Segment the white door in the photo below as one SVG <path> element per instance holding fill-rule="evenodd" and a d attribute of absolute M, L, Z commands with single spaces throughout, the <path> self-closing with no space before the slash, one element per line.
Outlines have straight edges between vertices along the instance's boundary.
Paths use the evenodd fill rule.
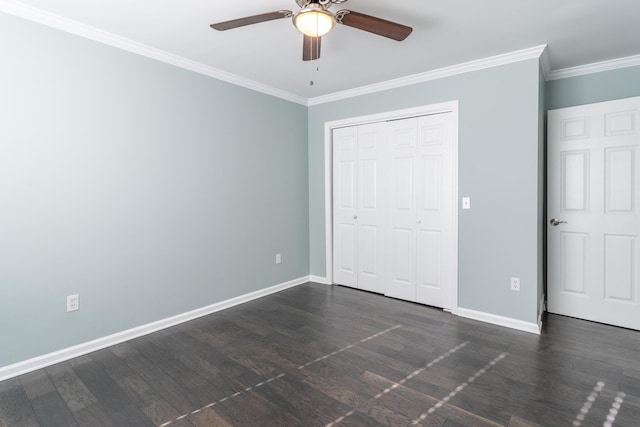
<path fill-rule="evenodd" d="M 640 97 L 550 111 L 548 112 L 548 311 L 556 313 L 640 330 L 640 256 L 638 242 L 640 223 L 638 204 L 640 197 L 640 175 L 637 168 L 640 163 Z"/>
<path fill-rule="evenodd" d="M 385 197 L 384 174 L 385 123 L 384 122 L 338 129 L 334 130 L 333 138 L 334 168 L 333 190 L 334 220 L 334 282 L 374 292 L 384 293 L 385 287 L 384 259 L 385 253 Z"/>
<path fill-rule="evenodd" d="M 358 288 L 372 292 L 385 293 L 385 245 L 386 217 L 385 158 L 385 122 L 358 126 L 358 169 L 357 202 L 357 254 Z"/>
<path fill-rule="evenodd" d="M 388 260 L 389 284 L 386 295 L 448 309 L 454 307 L 453 290 L 456 285 L 454 276 L 457 256 L 455 249 L 455 177 L 453 137 L 453 116 L 450 112 L 388 122 L 389 155 L 390 166 L 388 210 L 389 214 Z"/>
<path fill-rule="evenodd" d="M 453 159 L 454 153 L 452 140 L 453 118 L 451 113 L 419 117 L 418 122 L 418 155 L 416 187 L 417 250 L 417 302 L 444 308 L 453 308 L 453 289 L 456 285 L 453 273 L 456 266 L 454 209 L 456 209 L 456 200 L 454 196 L 455 171 L 453 167 Z"/>
<path fill-rule="evenodd" d="M 417 297 L 416 256 L 417 241 L 416 236 L 417 226 L 416 207 L 417 155 L 417 117 L 394 121 L 388 122 L 389 168 L 390 172 L 389 181 L 388 216 L 389 226 L 388 243 L 389 251 L 388 260 L 389 283 L 386 290 L 386 295 L 393 297 L 415 302 Z"/>
<path fill-rule="evenodd" d="M 348 286 L 357 287 L 356 249 L 357 245 L 356 234 L 356 228 L 357 210 L 356 206 L 357 146 L 357 127 L 347 127 L 333 130 L 333 205 L 334 214 L 333 225 L 334 259 L 334 282 Z"/>

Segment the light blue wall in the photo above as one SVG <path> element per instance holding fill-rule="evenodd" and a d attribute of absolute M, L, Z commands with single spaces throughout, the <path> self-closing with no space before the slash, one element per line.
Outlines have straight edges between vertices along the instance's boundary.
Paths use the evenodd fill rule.
<path fill-rule="evenodd" d="M 0 367 L 308 275 L 309 271 L 307 108 L 0 13 L 0 363 Z M 80 293 L 81 311 L 66 314 L 66 295 Z M 283 264 L 275 266 L 275 252 L 282 252 Z"/>
<path fill-rule="evenodd" d="M 549 81 L 546 85 L 546 106 L 548 110 L 567 107 L 631 97 L 640 95 L 640 66 L 636 66 L 596 73 L 581 76 Z"/>
<path fill-rule="evenodd" d="M 313 106 L 309 108 L 309 155 L 311 275 L 325 276 L 324 122 L 454 100 L 459 100 L 459 195 L 471 197 L 472 210 L 459 210 L 459 307 L 532 322 L 536 322 L 538 289 L 541 282 L 539 265 L 540 237 L 539 198 L 541 173 L 539 124 L 540 104 L 539 63 L 533 59 L 512 64 L 348 99 Z M 510 276 L 519 276 L 522 281 L 522 292 L 509 291 Z"/>

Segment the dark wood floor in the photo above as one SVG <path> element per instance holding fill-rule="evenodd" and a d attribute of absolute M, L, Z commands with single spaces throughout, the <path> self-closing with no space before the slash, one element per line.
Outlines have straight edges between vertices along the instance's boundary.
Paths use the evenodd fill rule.
<path fill-rule="evenodd" d="M 378 425 L 461 426 L 640 426 L 640 333 L 549 314 L 541 337 L 456 317 L 438 310 L 346 288 L 307 284 L 82 357 L 0 383 L 0 426 L 374 426 Z"/>

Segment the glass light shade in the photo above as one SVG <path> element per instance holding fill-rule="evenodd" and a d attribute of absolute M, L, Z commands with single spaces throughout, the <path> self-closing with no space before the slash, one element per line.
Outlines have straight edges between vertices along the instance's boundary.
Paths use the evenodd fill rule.
<path fill-rule="evenodd" d="M 301 10 L 294 15 L 293 22 L 297 29 L 309 37 L 319 37 L 328 33 L 335 26 L 335 20 L 333 15 L 331 12 L 324 10 L 316 5 L 312 4 L 306 8 Z"/>

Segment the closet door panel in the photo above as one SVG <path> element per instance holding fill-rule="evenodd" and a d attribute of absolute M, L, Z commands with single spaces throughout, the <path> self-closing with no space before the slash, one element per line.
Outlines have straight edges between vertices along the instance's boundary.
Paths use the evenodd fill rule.
<path fill-rule="evenodd" d="M 357 234 L 356 220 L 357 204 L 357 187 L 356 182 L 358 174 L 357 153 L 357 128 L 342 128 L 334 130 L 333 135 L 333 229 L 334 255 L 333 259 L 334 271 L 334 283 L 350 286 L 357 286 Z"/>
<path fill-rule="evenodd" d="M 416 292 L 415 269 L 415 227 L 408 228 L 397 226 L 391 230 L 391 253 L 392 259 L 386 261 L 391 263 L 390 271 L 391 275 L 386 295 L 410 301 L 415 301 Z"/>
<path fill-rule="evenodd" d="M 389 277 L 386 295 L 411 301 L 416 301 L 416 235 L 417 225 L 415 215 L 416 162 L 417 130 L 417 119 L 411 118 L 387 123 L 388 147 L 387 157 L 390 170 L 388 184 L 388 201 L 387 205 L 389 246 L 386 259 L 389 271 Z"/>
<path fill-rule="evenodd" d="M 369 291 L 383 293 L 385 289 L 385 281 L 386 277 L 384 265 L 386 216 L 385 211 L 386 200 L 385 193 L 385 150 L 386 128 L 385 123 L 374 123 L 366 125 L 358 126 L 357 150 L 358 164 L 357 203 L 356 222 L 358 230 L 357 244 L 358 264 L 357 287 Z"/>
<path fill-rule="evenodd" d="M 441 284 L 440 276 L 441 274 L 441 267 L 440 263 L 441 257 L 441 232 L 432 230 L 427 230 L 421 229 L 418 235 L 418 274 L 419 272 L 418 282 L 420 287 L 440 288 Z"/>
<path fill-rule="evenodd" d="M 335 241 L 335 251 L 340 253 L 340 255 L 336 260 L 336 272 L 340 277 L 336 277 L 336 283 L 348 285 L 356 284 L 353 280 L 355 278 L 356 264 L 356 252 L 355 248 L 356 234 L 356 230 L 353 224 L 345 223 L 337 224 L 337 238 Z"/>
<path fill-rule="evenodd" d="M 443 113 L 418 118 L 417 174 L 419 178 L 416 184 L 417 204 L 416 215 L 418 227 L 418 268 L 417 301 L 429 305 L 446 308 L 452 308 L 451 293 L 452 280 L 450 270 L 453 266 L 453 245 L 451 241 L 453 237 L 453 211 L 455 203 L 452 196 L 454 189 L 452 135 L 452 113 Z"/>

